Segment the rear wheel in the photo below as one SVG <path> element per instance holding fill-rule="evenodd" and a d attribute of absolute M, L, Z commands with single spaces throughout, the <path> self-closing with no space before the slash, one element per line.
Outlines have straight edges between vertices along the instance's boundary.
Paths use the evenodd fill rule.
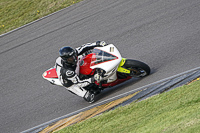
<path fill-rule="evenodd" d="M 146 64 L 143 62 L 135 60 L 129 59 L 128 58 L 125 62 L 125 63 L 122 67 L 127 69 L 130 70 L 130 74 L 128 74 L 128 76 L 137 77 L 142 77 L 146 76 L 150 74 L 150 67 Z"/>

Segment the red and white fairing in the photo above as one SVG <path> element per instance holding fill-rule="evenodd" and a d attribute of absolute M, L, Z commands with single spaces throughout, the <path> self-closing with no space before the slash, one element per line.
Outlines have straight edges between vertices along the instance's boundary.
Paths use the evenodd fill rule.
<path fill-rule="evenodd" d="M 96 68 L 100 68 L 104 70 L 105 70 L 106 73 L 105 74 L 106 76 L 101 80 L 107 80 L 107 84 L 108 83 L 115 81 L 117 79 L 117 75 L 116 73 L 118 66 L 120 63 L 122 59 L 121 55 L 118 50 L 113 44 L 109 44 L 109 45 L 102 47 L 98 47 L 94 48 L 93 52 L 90 54 L 84 57 L 83 58 L 80 63 L 80 73 L 84 75 L 93 75 Z"/>
<path fill-rule="evenodd" d="M 42 75 L 44 79 L 48 80 L 49 82 L 50 80 L 50 83 L 62 86 L 62 85 L 59 79 L 58 78 L 57 74 L 56 69 L 54 66 L 53 68 L 51 68 L 43 73 L 43 75 Z"/>

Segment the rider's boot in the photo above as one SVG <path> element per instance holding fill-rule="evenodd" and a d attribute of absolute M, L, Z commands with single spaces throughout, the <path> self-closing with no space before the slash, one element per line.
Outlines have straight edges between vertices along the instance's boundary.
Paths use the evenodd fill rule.
<path fill-rule="evenodd" d="M 101 88 L 100 90 L 99 88 L 95 90 L 94 93 L 96 95 L 100 94 L 101 90 Z"/>
<path fill-rule="evenodd" d="M 95 94 L 90 92 L 91 91 L 87 91 L 84 97 L 84 98 L 87 102 L 92 103 L 95 101 Z"/>

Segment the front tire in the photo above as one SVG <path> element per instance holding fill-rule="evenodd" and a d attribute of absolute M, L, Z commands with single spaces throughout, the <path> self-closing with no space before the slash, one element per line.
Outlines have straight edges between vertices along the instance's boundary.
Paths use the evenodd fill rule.
<path fill-rule="evenodd" d="M 129 72 L 128 76 L 135 77 L 144 77 L 150 74 L 150 70 L 151 71 L 149 66 L 143 62 L 137 60 L 127 59 L 125 62 L 125 63 L 122 67 L 127 69 L 130 70 L 130 74 Z"/>

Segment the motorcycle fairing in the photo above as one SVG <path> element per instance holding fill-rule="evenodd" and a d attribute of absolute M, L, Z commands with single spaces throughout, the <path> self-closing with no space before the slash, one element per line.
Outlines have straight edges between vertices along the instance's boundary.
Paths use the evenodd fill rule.
<path fill-rule="evenodd" d="M 58 78 L 56 70 L 56 68 L 52 68 L 48 70 L 43 73 L 43 77 L 46 78 Z"/>
<path fill-rule="evenodd" d="M 95 68 L 102 68 L 106 71 L 107 75 L 110 75 L 112 71 L 113 74 L 113 70 L 117 71 L 115 69 L 121 61 L 122 58 L 119 52 L 116 47 L 112 44 L 109 45 L 104 47 L 98 47 L 94 48 L 91 54 L 89 54 L 82 58 L 82 60 L 80 62 L 80 74 L 87 75 L 93 75 L 94 73 Z"/>
<path fill-rule="evenodd" d="M 43 73 L 43 75 L 42 75 L 44 79 L 48 80 L 49 81 L 53 84 L 59 85 L 62 86 L 62 85 L 59 79 L 58 78 L 57 74 L 56 69 L 54 66 L 53 68 L 51 68 Z"/>
<path fill-rule="evenodd" d="M 79 65 L 80 67 L 79 72 L 81 73 L 79 74 L 88 75 L 93 75 L 95 71 L 96 70 L 91 69 L 90 67 L 92 59 L 93 53 L 89 54 L 82 58 L 82 60 L 81 60 Z"/>
<path fill-rule="evenodd" d="M 118 66 L 122 59 L 121 55 L 117 49 L 113 44 L 109 44 L 109 45 L 102 47 L 98 47 L 94 48 L 93 53 L 95 54 L 93 54 L 90 68 L 93 69 L 98 68 L 102 68 L 107 72 L 105 73 L 112 71 L 114 67 Z"/>

